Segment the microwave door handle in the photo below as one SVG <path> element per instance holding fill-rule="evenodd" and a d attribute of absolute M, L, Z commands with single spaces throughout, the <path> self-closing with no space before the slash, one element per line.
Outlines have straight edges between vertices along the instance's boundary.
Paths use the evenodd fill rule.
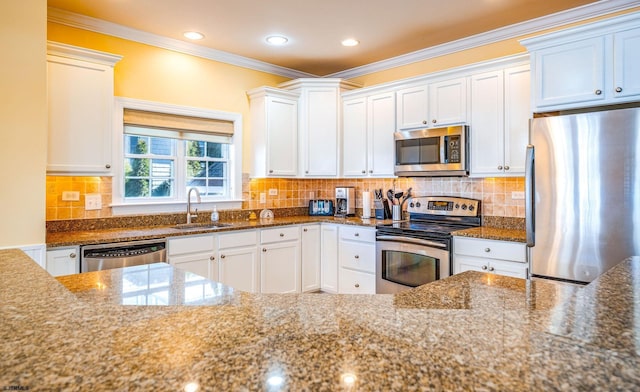
<path fill-rule="evenodd" d="M 439 160 L 441 164 L 447 163 L 448 160 L 446 146 L 448 137 L 446 136 L 441 136 L 440 139 L 440 158 Z"/>

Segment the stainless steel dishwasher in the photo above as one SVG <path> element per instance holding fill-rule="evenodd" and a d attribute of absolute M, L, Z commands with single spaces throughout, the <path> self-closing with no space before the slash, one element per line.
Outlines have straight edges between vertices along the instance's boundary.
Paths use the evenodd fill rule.
<path fill-rule="evenodd" d="M 150 240 L 115 243 L 81 246 L 81 254 L 80 273 L 119 268 L 162 262 L 167 262 L 166 255 L 166 241 L 163 239 L 159 240 Z"/>

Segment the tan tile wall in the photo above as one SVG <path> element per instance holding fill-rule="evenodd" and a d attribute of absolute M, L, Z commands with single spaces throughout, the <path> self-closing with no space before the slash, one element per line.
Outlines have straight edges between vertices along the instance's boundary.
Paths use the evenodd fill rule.
<path fill-rule="evenodd" d="M 384 195 L 388 189 L 393 189 L 405 191 L 410 187 L 414 196 L 438 195 L 459 196 L 480 199 L 483 203 L 483 215 L 513 217 L 524 217 L 524 200 L 512 200 L 512 191 L 524 191 L 524 178 L 488 178 L 482 179 L 460 178 L 410 178 L 386 179 L 249 179 L 248 175 L 244 173 L 242 187 L 243 209 L 277 208 L 294 207 L 306 207 L 311 198 L 334 199 L 334 189 L 339 186 L 352 186 L 356 188 L 356 207 L 362 207 L 361 192 L 368 190 L 373 195 L 373 189 L 383 189 Z M 112 215 L 109 205 L 112 200 L 112 177 L 67 177 L 47 176 L 47 220 L 74 219 L 108 217 Z M 84 199 L 87 193 L 101 193 L 103 209 L 86 212 Z M 80 201 L 62 201 L 63 191 L 80 191 Z M 263 191 L 266 195 L 266 203 L 261 205 L 258 198 Z M 277 189 L 277 195 L 269 196 L 269 189 Z"/>

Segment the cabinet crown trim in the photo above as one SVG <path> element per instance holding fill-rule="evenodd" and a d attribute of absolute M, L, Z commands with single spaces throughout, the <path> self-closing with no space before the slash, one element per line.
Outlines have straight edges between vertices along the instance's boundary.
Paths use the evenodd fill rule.
<path fill-rule="evenodd" d="M 92 62 L 113 67 L 118 62 L 123 58 L 123 56 L 75 46 L 65 44 L 52 41 L 47 41 L 47 54 L 51 55 Z"/>

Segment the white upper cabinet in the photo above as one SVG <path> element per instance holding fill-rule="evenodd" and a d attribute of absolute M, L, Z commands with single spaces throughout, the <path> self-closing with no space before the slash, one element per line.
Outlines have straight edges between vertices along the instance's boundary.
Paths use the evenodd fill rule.
<path fill-rule="evenodd" d="M 471 78 L 470 159 L 470 173 L 471 177 L 520 176 L 524 175 L 525 152 L 528 139 L 528 121 L 531 116 L 529 99 L 530 73 L 528 64 L 474 75 Z"/>
<path fill-rule="evenodd" d="M 395 130 L 395 92 L 387 92 L 364 97 L 345 99 L 343 105 L 344 126 L 343 133 L 343 176 L 348 177 L 388 177 L 394 175 L 394 165 L 393 134 Z"/>
<path fill-rule="evenodd" d="M 467 120 L 467 90 L 466 77 L 443 81 L 429 84 L 429 121 L 431 127 L 437 127 L 463 123 Z"/>
<path fill-rule="evenodd" d="M 248 92 L 251 102 L 251 134 L 250 138 L 252 149 L 252 160 L 251 173 L 252 177 L 296 177 L 298 170 L 298 137 L 298 94 L 268 87 L 262 87 Z"/>
<path fill-rule="evenodd" d="M 533 99 L 534 111 L 539 112 L 623 103 L 640 100 L 640 74 L 636 71 L 640 65 L 640 13 L 632 13 L 520 41 L 531 52 Z"/>
<path fill-rule="evenodd" d="M 120 60 L 121 56 L 50 42 L 47 48 L 48 129 L 48 156 L 47 170 L 48 174 L 73 175 L 107 175 L 111 174 L 112 156 L 112 127 L 114 88 L 113 66 Z"/>
<path fill-rule="evenodd" d="M 401 89 L 396 92 L 397 107 L 396 116 L 397 126 L 398 130 L 406 130 L 411 129 L 424 128 L 429 126 L 428 117 L 428 106 L 429 92 L 427 84 L 422 84 L 417 86 Z"/>

